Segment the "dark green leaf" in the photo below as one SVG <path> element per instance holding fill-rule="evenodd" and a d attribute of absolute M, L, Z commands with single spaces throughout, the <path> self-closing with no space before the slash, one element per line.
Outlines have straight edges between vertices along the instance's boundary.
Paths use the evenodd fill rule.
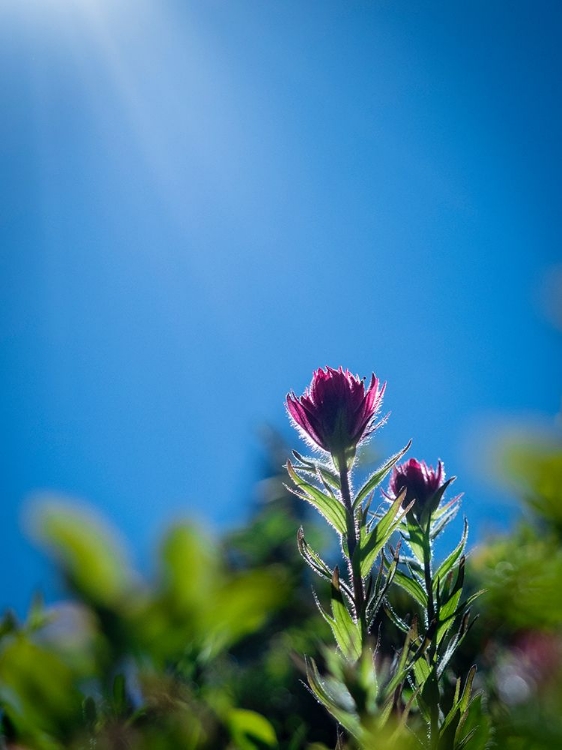
<path fill-rule="evenodd" d="M 465 518 L 462 537 L 457 547 L 451 553 L 441 564 L 438 568 L 433 579 L 441 581 L 444 580 L 447 575 L 455 565 L 462 555 L 464 551 L 466 544 L 468 532 L 468 522 Z"/>
<path fill-rule="evenodd" d="M 360 554 L 360 570 L 363 577 L 369 574 L 377 557 L 392 534 L 398 527 L 406 510 L 400 508 L 405 496 L 405 490 L 399 496 L 390 506 L 384 515 L 372 529 L 362 536 L 361 540 L 356 552 Z"/>
<path fill-rule="evenodd" d="M 441 606 L 439 612 L 439 624 L 435 641 L 439 644 L 452 625 L 459 612 L 459 605 L 464 579 L 464 568 L 465 558 L 461 556 L 455 583 L 446 600 Z M 440 596 L 444 597 L 445 593 L 442 591 Z"/>

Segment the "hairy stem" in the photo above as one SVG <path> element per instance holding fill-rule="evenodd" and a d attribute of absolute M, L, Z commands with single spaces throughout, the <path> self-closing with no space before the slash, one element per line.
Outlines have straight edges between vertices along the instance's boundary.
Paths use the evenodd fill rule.
<path fill-rule="evenodd" d="M 360 570 L 360 561 L 355 553 L 358 542 L 358 531 L 351 495 L 349 479 L 349 469 L 343 460 L 339 469 L 342 500 L 346 510 L 347 530 L 347 543 L 349 559 L 349 572 L 354 600 L 356 617 L 361 626 L 362 637 L 364 642 L 367 636 L 366 613 L 366 607 L 364 585 Z"/>
<path fill-rule="evenodd" d="M 436 659 L 437 643 L 437 622 L 438 614 L 435 601 L 431 566 L 432 558 L 432 545 L 430 533 L 431 527 L 431 516 L 423 530 L 424 574 L 428 602 L 427 607 L 427 626 L 432 636 L 428 648 L 429 661 L 431 668 L 431 673 L 428 679 L 432 684 L 432 700 L 430 700 L 430 748 L 437 748 L 439 741 L 439 690 Z"/>

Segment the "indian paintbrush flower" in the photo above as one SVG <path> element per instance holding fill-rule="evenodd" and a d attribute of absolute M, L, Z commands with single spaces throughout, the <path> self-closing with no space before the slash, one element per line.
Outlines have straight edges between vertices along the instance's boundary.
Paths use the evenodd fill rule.
<path fill-rule="evenodd" d="M 403 503 L 404 507 L 414 502 L 412 511 L 415 516 L 420 517 L 426 508 L 432 512 L 437 506 L 443 494 L 445 487 L 449 482 L 445 483 L 445 472 L 443 463 L 439 459 L 436 470 L 422 461 L 412 458 L 400 465 L 393 468 L 387 494 L 392 499 L 396 499 L 405 488 L 406 494 Z"/>
<path fill-rule="evenodd" d="M 310 385 L 302 397 L 298 397 L 292 392 L 287 395 L 286 404 L 288 412 L 293 423 L 307 442 L 331 454 L 336 464 L 341 467 L 345 463 L 349 466 L 353 460 L 357 446 L 383 423 L 374 424 L 380 408 L 386 384 L 379 387 L 379 381 L 373 373 L 367 389 L 364 380 L 341 367 L 337 370 L 330 367 L 322 368 L 315 371 Z"/>

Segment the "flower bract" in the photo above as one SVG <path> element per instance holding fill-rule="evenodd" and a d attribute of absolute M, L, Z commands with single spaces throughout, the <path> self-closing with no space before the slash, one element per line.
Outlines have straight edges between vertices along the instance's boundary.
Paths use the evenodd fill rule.
<path fill-rule="evenodd" d="M 311 384 L 302 396 L 298 397 L 292 392 L 287 395 L 286 404 L 290 418 L 301 434 L 309 443 L 331 454 L 339 466 L 343 460 L 349 464 L 355 455 L 357 445 L 373 432 L 381 423 L 375 424 L 375 420 L 381 405 L 386 383 L 381 386 L 374 373 L 367 388 L 363 379 L 342 368 L 336 369 L 327 367 L 315 371 Z"/>
<path fill-rule="evenodd" d="M 403 503 L 404 507 L 413 502 L 413 513 L 419 517 L 426 508 L 434 510 L 443 494 L 440 490 L 445 484 L 445 472 L 443 463 L 439 459 L 436 470 L 422 461 L 412 458 L 393 469 L 390 480 L 388 496 L 394 500 L 405 489 L 406 493 Z"/>

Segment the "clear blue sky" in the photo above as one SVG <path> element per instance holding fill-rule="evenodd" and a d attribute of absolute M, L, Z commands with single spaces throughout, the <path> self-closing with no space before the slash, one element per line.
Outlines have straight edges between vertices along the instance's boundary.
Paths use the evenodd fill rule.
<path fill-rule="evenodd" d="M 33 586 L 50 584 L 44 565 L 21 533 L 21 508 L 35 491 L 53 491 L 89 500 L 118 525 L 143 560 L 170 519 L 188 513 L 221 528 L 247 519 L 260 446 L 255 431 L 266 421 L 293 438 L 282 408 L 286 391 L 303 389 L 318 365 L 344 366 L 388 381 L 386 404 L 393 414 L 376 447 L 389 454 L 414 437 L 413 454 L 433 462 L 440 456 L 465 493 L 465 509 L 478 533 L 513 514 L 483 481 L 466 448 L 480 416 L 541 412 L 551 416 L 560 408 L 560 343 L 534 305 L 542 276 L 560 257 L 561 112 L 560 91 L 562 5 L 553 1 L 282 0 L 4 0 L 0 5 L 1 412 L 2 420 L 0 542 L 12 575 L 3 583 L 0 602 L 24 607 Z"/>

